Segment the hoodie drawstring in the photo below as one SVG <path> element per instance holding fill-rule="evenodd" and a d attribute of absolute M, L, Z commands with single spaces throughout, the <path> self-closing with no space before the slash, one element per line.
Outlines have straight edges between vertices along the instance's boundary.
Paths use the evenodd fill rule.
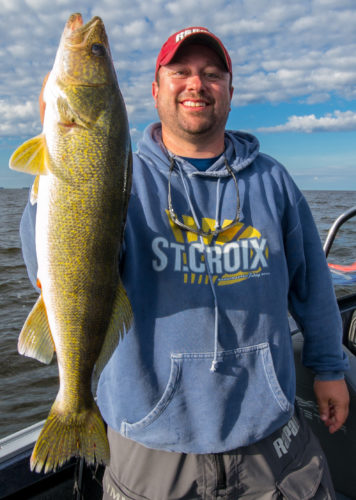
<path fill-rule="evenodd" d="M 219 304 L 211 270 L 209 265 L 207 247 L 201 234 L 200 233 L 199 237 L 203 250 L 205 262 L 205 265 L 214 300 L 214 313 L 215 317 L 214 324 L 214 354 L 210 370 L 211 372 L 215 372 L 219 363 L 218 358 L 218 338 L 219 332 L 218 328 L 219 322 Z M 195 224 L 199 231 L 202 229 L 193 206 L 192 202 L 183 172 L 182 167 L 179 163 L 178 166 L 178 170 L 185 192 L 186 196 Z M 217 178 L 216 199 L 215 230 L 219 230 L 221 226 L 220 225 L 220 185 L 221 179 Z M 171 171 L 172 171 L 174 163 L 173 157 L 171 160 Z M 230 174 L 231 168 L 229 167 L 228 171 Z M 239 199 L 238 201 L 238 211 L 239 209 Z"/>
<path fill-rule="evenodd" d="M 226 169 L 228 173 L 232 178 L 234 182 L 236 191 L 236 210 L 234 219 L 222 229 L 219 222 L 219 218 L 217 218 L 214 230 L 203 231 L 201 227 L 190 227 L 180 221 L 174 211 L 172 203 L 171 186 L 171 177 L 174 167 L 174 158 L 170 156 L 170 163 L 168 181 L 168 209 L 172 222 L 182 229 L 205 237 L 217 236 L 220 232 L 226 231 L 239 224 L 240 208 L 240 200 L 237 180 L 233 171 L 224 157 L 224 160 Z M 180 170 L 180 174 L 192 212 L 194 212 L 192 204 L 189 195 L 188 189 L 184 180 L 182 170 Z M 219 200 L 218 198 L 216 210 L 219 211 Z M 218 189 L 217 195 L 220 196 Z M 178 168 L 182 168 L 180 164 Z M 218 188 L 220 184 L 219 182 Z"/>
<path fill-rule="evenodd" d="M 205 260 L 207 272 L 209 279 L 210 284 L 214 298 L 215 317 L 214 338 L 214 357 L 211 366 L 210 371 L 215 372 L 217 368 L 218 362 L 217 358 L 218 346 L 218 331 L 219 313 L 219 309 L 217 296 L 214 283 L 212 277 L 212 275 L 207 258 L 206 251 L 206 246 L 204 245 L 204 241 L 202 237 L 200 237 L 202 244 L 203 244 Z M 220 184 L 221 180 L 219 177 L 217 181 L 216 194 L 216 210 L 215 219 L 216 223 L 215 228 L 216 230 L 220 228 Z"/>

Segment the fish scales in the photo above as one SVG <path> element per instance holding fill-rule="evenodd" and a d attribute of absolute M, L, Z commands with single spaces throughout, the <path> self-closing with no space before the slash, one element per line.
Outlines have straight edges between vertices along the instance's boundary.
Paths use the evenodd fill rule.
<path fill-rule="evenodd" d="M 37 203 L 36 230 L 36 247 L 38 263 L 38 279 L 41 289 L 41 295 L 25 323 L 19 338 L 19 352 L 48 363 L 56 350 L 61 387 L 31 457 L 31 467 L 36 470 L 53 470 L 74 456 L 83 456 L 88 463 L 100 462 L 107 463 L 109 459 L 109 449 L 104 426 L 91 391 L 92 375 L 95 363 L 99 372 L 110 357 L 120 337 L 129 326 L 132 316 L 131 307 L 120 280 L 118 263 L 131 183 L 131 151 L 128 125 L 124 103 L 117 82 L 104 26 L 100 18 L 96 17 L 84 26 L 80 14 L 73 14 L 66 24 L 57 53 L 55 63 L 46 83 L 43 95 L 46 107 L 42 134 L 20 146 L 10 158 L 10 167 L 37 175 L 30 198 Z"/>

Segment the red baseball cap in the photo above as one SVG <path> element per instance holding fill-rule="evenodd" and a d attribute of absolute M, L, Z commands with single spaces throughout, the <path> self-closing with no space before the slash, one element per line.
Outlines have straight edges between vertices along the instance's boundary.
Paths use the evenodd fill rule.
<path fill-rule="evenodd" d="M 179 31 L 170 36 L 166 42 L 163 45 L 157 57 L 155 75 L 155 79 L 157 79 L 157 74 L 160 67 L 170 63 L 179 48 L 188 41 L 201 44 L 206 45 L 213 49 L 220 57 L 224 63 L 228 71 L 232 76 L 232 66 L 231 59 L 226 49 L 220 39 L 204 27 L 191 27 Z"/>

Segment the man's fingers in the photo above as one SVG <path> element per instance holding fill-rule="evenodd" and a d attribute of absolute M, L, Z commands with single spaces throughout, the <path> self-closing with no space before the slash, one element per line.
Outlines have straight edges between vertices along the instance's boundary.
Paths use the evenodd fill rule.
<path fill-rule="evenodd" d="M 43 81 L 42 88 L 40 93 L 39 100 L 40 113 L 41 123 L 43 124 L 44 117 L 46 104 L 45 103 L 43 99 L 43 97 L 44 89 L 50 73 L 48 73 L 45 77 Z"/>
<path fill-rule="evenodd" d="M 329 429 L 329 433 L 333 433 L 340 429 L 346 420 L 348 415 L 349 401 L 349 395 L 345 380 L 327 381 L 317 381 L 314 382 L 314 390 L 319 407 L 319 413 L 321 419 Z"/>
<path fill-rule="evenodd" d="M 325 424 L 330 421 L 330 411 L 329 402 L 327 401 L 321 400 L 317 398 L 318 405 L 319 409 L 319 414 L 322 421 L 326 423 Z"/>
<path fill-rule="evenodd" d="M 339 405 L 341 406 L 331 406 L 330 415 L 331 415 L 329 429 L 329 433 L 333 433 L 340 429 L 346 420 L 348 415 L 348 406 L 343 406 Z"/>

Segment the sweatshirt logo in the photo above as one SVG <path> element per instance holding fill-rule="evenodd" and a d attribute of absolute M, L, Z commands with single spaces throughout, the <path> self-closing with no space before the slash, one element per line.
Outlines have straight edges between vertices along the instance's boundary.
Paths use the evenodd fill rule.
<path fill-rule="evenodd" d="M 166 212 L 174 238 L 172 242 L 163 237 L 156 237 L 152 242 L 152 248 L 154 256 L 152 263 L 153 269 L 157 272 L 162 272 L 169 266 L 173 267 L 173 271 L 181 273 L 185 284 L 208 284 L 209 280 L 207 269 L 208 265 L 214 284 L 221 286 L 230 285 L 253 278 L 258 278 L 269 273 L 268 268 L 269 249 L 266 239 L 262 237 L 259 231 L 251 226 L 241 223 L 221 233 L 216 238 L 212 235 L 201 240 L 197 234 L 179 229 L 170 219 L 168 211 Z M 215 219 L 205 218 L 201 221 L 204 232 L 215 228 Z M 196 228 L 193 217 L 183 215 L 184 224 Z M 229 225 L 232 221 L 225 220 L 221 227 Z"/>

